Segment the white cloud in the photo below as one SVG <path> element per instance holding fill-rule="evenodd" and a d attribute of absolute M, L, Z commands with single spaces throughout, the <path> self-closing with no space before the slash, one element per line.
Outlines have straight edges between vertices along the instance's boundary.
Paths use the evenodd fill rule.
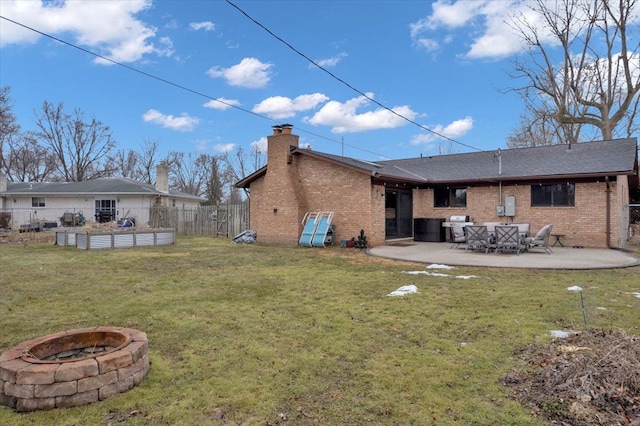
<path fill-rule="evenodd" d="M 318 65 L 324 68 L 330 68 L 335 66 L 344 58 L 348 56 L 346 53 L 342 52 L 335 56 L 330 58 L 322 59 L 315 60 L 314 62 Z M 313 64 L 309 64 L 309 68 L 312 69 L 316 69 L 317 67 Z"/>
<path fill-rule="evenodd" d="M 203 104 L 204 107 L 219 110 L 225 110 L 234 106 L 239 106 L 241 102 L 231 99 L 227 99 L 222 97 L 215 100 L 211 100 Z"/>
<path fill-rule="evenodd" d="M 261 88 L 266 86 L 270 80 L 271 76 L 270 69 L 274 66 L 269 63 L 263 63 L 257 59 L 253 58 L 245 58 L 238 64 L 228 68 L 212 67 L 207 71 L 207 75 L 213 78 L 221 77 L 226 79 L 229 85 L 250 88 Z"/>
<path fill-rule="evenodd" d="M 154 45 L 153 40 L 158 29 L 136 18 L 137 14 L 151 7 L 151 0 L 137 0 L 112 2 L 102 1 L 43 2 L 37 1 L 2 0 L 2 12 L 3 16 L 34 28 L 45 33 L 67 39 L 72 42 L 95 51 L 99 54 L 119 62 L 130 63 L 141 59 L 144 55 L 152 53 L 163 56 L 169 56 L 174 52 L 168 47 L 170 42 L 167 38 L 160 41 L 160 47 Z M 0 46 L 23 43 L 34 43 L 42 36 L 10 22 L 3 21 L 0 27 Z M 109 64 L 108 61 L 96 59 L 96 63 Z"/>
<path fill-rule="evenodd" d="M 437 40 L 426 38 L 420 38 L 416 40 L 416 44 L 417 44 L 423 48 L 428 51 L 435 51 L 439 49 L 440 45 Z"/>
<path fill-rule="evenodd" d="M 439 0 L 431 4 L 433 13 L 429 16 L 409 25 L 412 38 L 417 38 L 420 33 L 430 30 L 435 30 L 441 27 L 457 28 L 462 26 L 474 19 L 479 10 L 487 1 L 459 1 L 453 2 L 446 0 Z"/>
<path fill-rule="evenodd" d="M 266 153 L 267 151 L 267 137 L 263 137 L 258 140 L 251 143 L 251 148 L 261 153 Z"/>
<path fill-rule="evenodd" d="M 335 101 L 331 101 L 327 103 L 315 114 L 311 117 L 305 118 L 304 121 L 312 125 L 323 125 L 332 127 L 332 133 L 340 133 L 359 132 L 380 129 L 387 129 L 399 127 L 409 123 L 405 120 L 400 115 L 412 120 L 418 115 L 407 106 L 397 106 L 392 108 L 397 114 L 385 109 L 381 108 L 371 111 L 357 113 L 358 109 L 367 105 L 370 101 L 365 97 L 361 96 L 342 103 Z M 373 99 L 373 93 L 367 93 L 367 96 Z"/>
<path fill-rule="evenodd" d="M 255 106 L 252 111 L 258 114 L 263 114 L 274 119 L 280 119 L 293 117 L 297 112 L 309 110 L 314 108 L 321 103 L 327 101 L 329 98 L 323 94 L 317 93 L 312 94 L 301 95 L 293 99 L 281 96 L 275 96 L 267 98 Z"/>
<path fill-rule="evenodd" d="M 198 118 L 192 117 L 185 113 L 178 117 L 171 115 L 163 114 L 155 109 L 151 109 L 142 115 L 144 122 L 158 124 L 163 127 L 182 132 L 188 132 L 193 130 L 198 124 L 200 120 Z"/>
<path fill-rule="evenodd" d="M 196 151 L 203 152 L 201 151 L 206 151 L 208 146 L 208 142 L 206 139 L 196 140 L 196 145 L 195 147 Z"/>
<path fill-rule="evenodd" d="M 216 151 L 221 152 L 229 152 L 231 151 L 235 148 L 235 144 L 233 143 L 229 143 L 227 144 L 218 144 L 214 145 L 213 149 Z"/>
<path fill-rule="evenodd" d="M 473 127 L 473 119 L 470 117 L 466 117 L 462 119 L 456 120 L 445 126 L 439 124 L 428 128 L 435 133 L 430 132 L 417 135 L 412 138 L 411 143 L 412 145 L 416 145 L 428 143 L 440 138 L 436 133 L 452 139 L 457 139 L 467 134 Z"/>
<path fill-rule="evenodd" d="M 470 48 L 463 55 L 470 58 L 500 58 L 516 53 L 522 48 L 522 42 L 509 25 L 513 16 L 522 14 L 527 17 L 528 22 L 534 25 L 539 21 L 539 17 L 532 14 L 523 0 L 485 0 L 471 1 L 459 0 L 455 1 L 447 0 L 438 0 L 432 4 L 432 14 L 416 22 L 409 25 L 411 37 L 417 45 L 432 51 L 437 49 L 441 45 L 452 39 L 452 32 L 458 32 L 465 37 L 472 37 L 467 44 Z M 443 43 L 438 42 L 437 37 L 443 37 Z"/>
<path fill-rule="evenodd" d="M 215 24 L 211 22 L 207 21 L 202 21 L 204 22 L 193 22 L 189 24 L 189 27 L 194 30 L 215 31 Z"/>

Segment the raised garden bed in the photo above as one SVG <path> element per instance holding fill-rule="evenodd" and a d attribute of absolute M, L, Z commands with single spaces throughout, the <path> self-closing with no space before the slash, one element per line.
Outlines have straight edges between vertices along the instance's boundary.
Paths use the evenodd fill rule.
<path fill-rule="evenodd" d="M 130 229 L 128 230 L 115 230 L 111 231 L 99 230 L 77 230 L 57 231 L 56 234 L 55 244 L 61 246 L 74 246 L 80 249 L 87 249 L 122 248 L 141 246 L 145 246 L 168 245 L 175 244 L 176 238 L 174 229 L 164 229 L 136 230 Z"/>

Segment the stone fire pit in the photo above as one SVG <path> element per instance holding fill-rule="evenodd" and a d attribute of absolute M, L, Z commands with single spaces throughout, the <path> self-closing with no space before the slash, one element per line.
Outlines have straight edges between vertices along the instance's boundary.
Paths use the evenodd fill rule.
<path fill-rule="evenodd" d="M 148 344 L 146 333 L 133 329 L 114 327 L 92 327 L 61 332 L 23 342 L 3 353 L 0 357 L 0 404 L 10 407 L 22 412 L 76 406 L 103 400 L 115 394 L 127 391 L 141 383 L 149 369 Z"/>

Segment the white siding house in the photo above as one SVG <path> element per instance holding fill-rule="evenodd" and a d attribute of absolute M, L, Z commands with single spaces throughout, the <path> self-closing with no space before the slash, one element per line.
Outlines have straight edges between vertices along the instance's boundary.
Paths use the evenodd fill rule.
<path fill-rule="evenodd" d="M 0 176 L 0 225 L 8 226 L 12 229 L 19 229 L 21 225 L 37 222 L 55 222 L 57 226 L 63 225 L 61 220 L 66 213 L 81 214 L 87 222 L 95 222 L 114 221 L 125 217 L 134 219 L 137 225 L 147 224 L 150 219 L 150 213 L 153 207 L 177 207 L 187 209 L 198 207 L 204 199 L 185 193 L 169 190 L 167 172 L 166 168 L 159 166 L 157 170 L 157 184 L 153 185 L 122 178 L 113 177 L 77 182 L 44 182 L 40 183 L 8 182 L 5 176 Z"/>

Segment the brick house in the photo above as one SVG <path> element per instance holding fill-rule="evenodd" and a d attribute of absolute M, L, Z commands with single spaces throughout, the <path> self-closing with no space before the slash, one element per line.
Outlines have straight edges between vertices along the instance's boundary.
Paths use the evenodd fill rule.
<path fill-rule="evenodd" d="M 297 244 L 303 227 L 302 220 L 307 211 L 334 211 L 335 241 L 353 238 L 363 229 L 371 245 L 380 245 L 392 239 L 413 239 L 415 218 L 435 218 L 446 219 L 454 215 L 469 216 L 472 222 L 530 223 L 533 233 L 549 222 L 554 225 L 554 233 L 563 234 L 564 244 L 591 247 L 625 247 L 629 224 L 628 211 L 630 189 L 638 188 L 638 151 L 636 138 L 575 144 L 500 150 L 374 162 L 363 161 L 315 151 L 299 147 L 299 137 L 292 133 L 292 125 L 274 126 L 273 135 L 268 136 L 268 164 L 235 184 L 240 188 L 248 188 L 250 192 L 250 227 L 256 231 L 260 242 L 290 245 Z"/>

